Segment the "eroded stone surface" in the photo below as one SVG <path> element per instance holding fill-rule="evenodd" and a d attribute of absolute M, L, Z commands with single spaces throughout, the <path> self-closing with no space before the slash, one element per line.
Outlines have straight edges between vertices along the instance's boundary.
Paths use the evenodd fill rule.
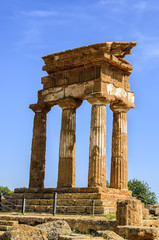
<path fill-rule="evenodd" d="M 29 187 L 32 188 L 42 188 L 44 187 L 45 167 L 45 162 L 46 142 L 46 115 L 47 113 L 50 109 L 50 107 L 44 104 L 32 104 L 34 105 L 30 105 L 30 107 L 35 113 L 34 122 L 33 133 L 32 144 L 31 155 L 30 174 Z"/>
<path fill-rule="evenodd" d="M 124 189 L 128 189 L 128 177 L 127 156 L 127 111 L 129 110 L 128 106 L 123 106 L 119 104 L 111 104 L 110 108 L 113 112 L 113 128 L 112 143 L 112 147 L 111 168 L 111 175 L 110 186 L 111 188 Z"/>
<path fill-rule="evenodd" d="M 68 236 L 66 235 L 60 235 L 58 239 L 59 240 L 85 240 L 83 239 L 90 240 L 94 240 L 92 239 L 99 240 L 103 240 L 103 238 L 95 238 L 91 236 L 88 236 L 80 234 L 73 234 L 69 235 Z"/>
<path fill-rule="evenodd" d="M 124 238 L 123 238 L 114 232 L 109 230 L 104 230 L 106 231 L 98 231 L 96 232 L 96 236 L 101 236 L 105 239 L 112 240 L 124 240 Z"/>
<path fill-rule="evenodd" d="M 60 187 L 75 187 L 75 153 L 76 133 L 76 109 L 81 105 L 82 101 L 70 98 L 66 98 L 64 101 L 60 101 L 58 105 L 62 107 L 62 120 L 61 125 L 60 144 L 59 155 L 58 176 L 58 181 L 57 186 Z"/>
<path fill-rule="evenodd" d="M 20 224 L 22 225 L 16 225 L 12 227 L 2 235 L 0 237 L 1 240 L 31 240 L 35 239 L 42 240 L 46 240 L 48 239 L 45 231 L 41 229 L 37 229 L 36 227 L 32 227 L 27 225 Z"/>
<path fill-rule="evenodd" d="M 144 227 L 130 226 L 118 226 L 117 228 L 118 234 L 127 239 L 136 240 L 156 240 L 158 236 L 158 229 L 156 228 L 150 227 L 152 228 L 148 227 Z"/>
<path fill-rule="evenodd" d="M 128 199 L 126 200 L 121 200 L 117 202 L 117 225 L 123 226 L 127 225 L 134 226 L 141 226 L 143 225 L 142 216 L 142 203 L 138 200 L 132 199 Z"/>
<path fill-rule="evenodd" d="M 89 155 L 89 166 L 88 183 L 88 187 L 101 187 L 105 188 L 106 186 L 106 105 L 97 103 L 92 105 L 91 122 L 90 142 Z"/>
<path fill-rule="evenodd" d="M 69 235 L 71 233 L 71 229 L 66 221 L 62 220 L 57 220 L 59 221 L 55 221 L 51 222 L 38 225 L 36 227 L 39 229 L 45 230 L 45 231 L 47 234 L 47 238 L 50 240 L 58 240 L 59 235 L 63 234 L 65 235 Z"/>

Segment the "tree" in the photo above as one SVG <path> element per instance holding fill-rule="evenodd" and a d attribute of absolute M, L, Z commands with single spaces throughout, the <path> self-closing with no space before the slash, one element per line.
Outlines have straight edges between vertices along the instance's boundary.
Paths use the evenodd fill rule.
<path fill-rule="evenodd" d="M 110 188 L 110 184 L 108 180 L 106 180 L 106 188 Z"/>
<path fill-rule="evenodd" d="M 138 179 L 133 179 L 128 181 L 128 189 L 132 191 L 132 196 L 136 197 L 137 199 L 142 200 L 140 201 L 147 205 L 148 204 L 156 204 L 157 202 L 157 198 L 155 193 L 153 192 L 151 192 L 151 188 L 149 186 L 147 182 L 136 180 Z"/>
<path fill-rule="evenodd" d="M 12 193 L 12 191 L 6 186 L 7 187 L 0 186 L 0 193 L 3 193 L 1 194 L 6 195 L 8 193 Z"/>

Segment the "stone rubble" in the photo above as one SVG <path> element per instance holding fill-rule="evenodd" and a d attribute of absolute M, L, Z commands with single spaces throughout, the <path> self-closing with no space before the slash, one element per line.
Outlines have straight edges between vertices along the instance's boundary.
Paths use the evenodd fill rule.
<path fill-rule="evenodd" d="M 47 238 L 50 240 L 58 240 L 59 235 L 65 234 L 64 235 L 68 234 L 67 235 L 71 234 L 71 232 L 72 232 L 70 227 L 67 222 L 62 220 L 57 220 L 59 221 L 55 221 L 47 223 L 41 224 L 36 226 L 36 228 L 44 230 L 47 234 Z"/>

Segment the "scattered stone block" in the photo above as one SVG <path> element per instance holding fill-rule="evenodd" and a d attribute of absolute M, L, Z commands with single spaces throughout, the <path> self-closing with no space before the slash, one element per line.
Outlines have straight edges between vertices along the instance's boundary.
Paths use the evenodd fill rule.
<path fill-rule="evenodd" d="M 118 234 L 124 238 L 134 240 L 153 240 L 157 239 L 158 235 L 158 230 L 157 228 L 149 227 L 145 227 L 129 226 L 118 226 L 117 229 Z"/>
<path fill-rule="evenodd" d="M 60 235 L 58 239 L 59 240 L 86 240 L 84 239 L 89 240 L 94 240 L 92 239 L 97 240 L 103 240 L 103 238 L 101 237 L 96 237 L 88 236 L 80 234 L 73 234 L 69 235 L 68 236 L 66 235 Z"/>
<path fill-rule="evenodd" d="M 126 200 L 119 200 L 117 203 L 117 225 L 123 226 L 127 225 L 134 226 L 141 226 L 143 225 L 142 216 L 142 203 L 140 201 L 133 199 L 128 199 Z"/>
<path fill-rule="evenodd" d="M 45 231 L 47 234 L 47 238 L 50 240 L 58 240 L 58 238 L 60 234 L 65 234 L 63 235 L 68 234 L 66 235 L 71 234 L 71 229 L 69 225 L 66 221 L 62 220 L 57 220 L 59 221 L 55 221 L 51 222 L 38 225 L 36 227 L 39 229 L 45 230 Z"/>
<path fill-rule="evenodd" d="M 104 239 L 113 240 L 125 240 L 123 238 L 114 232 L 109 230 L 104 230 L 106 231 L 98 231 L 96 232 L 96 236 L 100 236 L 104 238 Z"/>
<path fill-rule="evenodd" d="M 70 235 L 66 236 L 68 235 L 60 235 L 58 239 L 59 240 L 84 240 L 84 239 L 88 240 L 93 239 L 85 235 L 79 234 L 72 234 Z"/>
<path fill-rule="evenodd" d="M 16 225 L 12 227 L 2 235 L 0 236 L 0 240 L 31 240 L 35 239 L 42 240 L 48 240 L 47 235 L 45 231 L 41 229 L 38 229 L 35 227 L 30 226 L 21 224 L 22 225 Z"/>

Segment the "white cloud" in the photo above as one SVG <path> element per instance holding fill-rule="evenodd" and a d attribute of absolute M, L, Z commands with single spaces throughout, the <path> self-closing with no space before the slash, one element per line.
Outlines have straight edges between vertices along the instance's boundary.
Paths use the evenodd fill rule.
<path fill-rule="evenodd" d="M 27 11 L 29 12 L 23 11 L 21 13 L 22 15 L 30 17 L 54 17 L 58 15 L 59 14 L 55 11 L 49 11 L 39 10 L 35 10 L 33 11 Z"/>

